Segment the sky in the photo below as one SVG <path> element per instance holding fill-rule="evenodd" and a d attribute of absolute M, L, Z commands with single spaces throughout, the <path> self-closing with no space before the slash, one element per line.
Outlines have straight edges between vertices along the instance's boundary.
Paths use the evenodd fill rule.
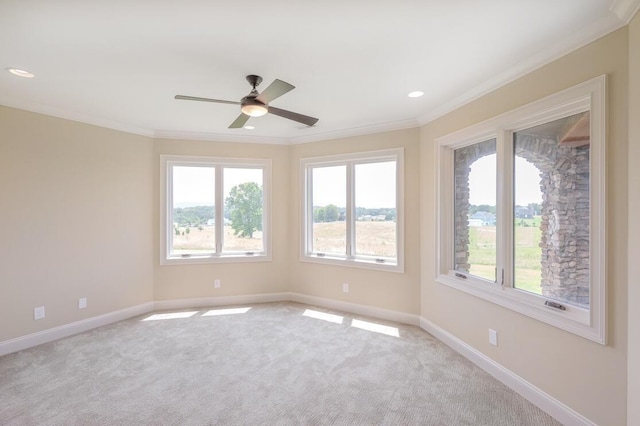
<path fill-rule="evenodd" d="M 494 154 L 480 158 L 472 164 L 469 176 L 470 198 L 469 202 L 473 205 L 479 205 L 484 204 L 496 206 L 496 155 Z M 520 157 L 516 157 L 515 168 L 516 181 L 515 190 L 515 205 L 525 206 L 531 203 L 542 204 L 542 194 L 540 190 L 540 171 L 532 164 Z"/>
<path fill-rule="evenodd" d="M 355 165 L 355 183 L 356 207 L 373 208 L 396 208 L 396 165 L 394 161 L 386 162 L 359 164 Z M 334 166 L 330 167 L 317 167 L 313 169 L 313 206 L 324 206 L 331 204 L 341 207 L 346 207 L 346 166 Z"/>
<path fill-rule="evenodd" d="M 395 162 L 382 162 L 356 165 L 356 206 L 367 208 L 394 208 L 396 204 L 395 183 Z M 213 167 L 174 167 L 174 206 L 214 205 L 215 174 Z M 345 166 L 314 168 L 313 190 L 315 207 L 333 204 L 339 207 L 346 207 L 346 170 Z M 470 204 L 477 205 L 483 204 L 496 205 L 496 155 L 489 155 L 478 160 L 472 165 L 469 178 L 470 194 Z M 538 169 L 530 163 L 520 157 L 516 157 L 516 205 L 524 205 L 543 202 L 539 186 L 540 179 Z M 224 189 L 226 195 L 234 185 L 247 181 L 254 181 L 262 185 L 262 169 L 241 169 L 225 168 Z"/>
<path fill-rule="evenodd" d="M 181 207 L 203 205 L 214 205 L 215 179 L 215 169 L 212 167 L 188 167 L 176 166 L 173 170 L 173 183 L 174 187 L 173 196 L 174 206 Z M 232 187 L 240 183 L 252 181 L 262 185 L 262 169 L 243 169 L 224 168 L 224 191 L 225 197 L 230 191 Z"/>

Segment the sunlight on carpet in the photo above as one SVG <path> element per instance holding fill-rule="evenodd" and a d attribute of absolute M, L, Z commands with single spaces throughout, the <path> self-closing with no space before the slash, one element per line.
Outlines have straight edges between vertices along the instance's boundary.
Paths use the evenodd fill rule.
<path fill-rule="evenodd" d="M 351 326 L 357 328 L 369 331 L 383 334 L 395 337 L 399 337 L 399 332 L 398 328 L 374 323 L 355 319 L 353 319 Z"/>
<path fill-rule="evenodd" d="M 215 316 L 226 315 L 243 314 L 248 312 L 251 308 L 252 307 L 245 307 L 241 308 L 234 308 L 222 309 L 210 310 L 203 314 L 202 316 Z"/>
<path fill-rule="evenodd" d="M 339 324 L 342 324 L 343 320 L 342 316 L 335 315 L 309 309 L 306 309 L 303 314 L 303 316 L 326 321 Z"/>
<path fill-rule="evenodd" d="M 191 311 L 189 312 L 178 312 L 170 313 L 154 314 L 145 318 L 141 321 L 153 321 L 160 320 L 175 319 L 188 318 L 198 313 L 198 311 Z"/>

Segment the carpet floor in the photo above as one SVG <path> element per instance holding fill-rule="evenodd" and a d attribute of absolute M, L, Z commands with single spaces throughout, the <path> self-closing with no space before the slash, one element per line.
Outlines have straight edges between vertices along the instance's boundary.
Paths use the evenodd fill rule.
<path fill-rule="evenodd" d="M 148 314 L 26 350 L 0 357 L 0 425 L 447 425 L 559 425 L 554 419 L 418 327 L 377 320 L 295 303 L 267 303 L 229 308 L 207 308 Z"/>

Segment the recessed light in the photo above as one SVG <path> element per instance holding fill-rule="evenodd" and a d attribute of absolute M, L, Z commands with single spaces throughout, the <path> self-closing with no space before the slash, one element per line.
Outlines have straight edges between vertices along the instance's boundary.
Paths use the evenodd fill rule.
<path fill-rule="evenodd" d="M 420 97 L 424 95 L 424 92 L 420 91 L 413 91 L 408 94 L 408 96 L 412 98 L 416 98 Z"/>
<path fill-rule="evenodd" d="M 251 125 L 246 125 L 245 127 L 244 125 L 244 129 L 251 130 L 255 129 L 255 127 Z"/>
<path fill-rule="evenodd" d="M 20 69 L 16 68 L 9 67 L 5 69 L 7 71 L 14 75 L 25 78 L 33 78 L 34 76 L 35 75 L 25 70 Z"/>

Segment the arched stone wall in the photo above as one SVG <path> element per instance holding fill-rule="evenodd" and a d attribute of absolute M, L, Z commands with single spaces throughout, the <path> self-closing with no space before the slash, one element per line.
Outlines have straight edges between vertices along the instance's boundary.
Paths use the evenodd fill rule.
<path fill-rule="evenodd" d="M 455 245 L 455 269 L 469 272 L 470 267 L 469 260 L 469 211 L 470 205 L 469 174 L 473 163 L 482 157 L 496 153 L 496 139 L 486 141 L 455 150 L 454 161 L 454 171 L 455 193 L 454 207 Z"/>
<path fill-rule="evenodd" d="M 536 135 L 535 129 L 515 133 L 514 154 L 533 164 L 540 172 L 540 188 L 543 195 L 541 213 L 541 289 L 544 296 L 579 306 L 589 307 L 589 143 L 584 141 L 577 145 L 564 143 L 544 132 Z M 487 155 L 495 153 L 495 139 L 459 149 L 455 151 L 455 241 L 455 261 L 457 270 L 469 271 L 469 173 L 474 162 Z"/>
<path fill-rule="evenodd" d="M 540 185 L 543 199 L 541 205 L 541 283 L 542 295 L 579 306 L 589 306 L 589 148 L 588 144 L 577 147 L 565 146 L 554 139 L 520 132 L 516 136 L 515 155 L 523 158 L 533 164 L 540 170 Z"/>

